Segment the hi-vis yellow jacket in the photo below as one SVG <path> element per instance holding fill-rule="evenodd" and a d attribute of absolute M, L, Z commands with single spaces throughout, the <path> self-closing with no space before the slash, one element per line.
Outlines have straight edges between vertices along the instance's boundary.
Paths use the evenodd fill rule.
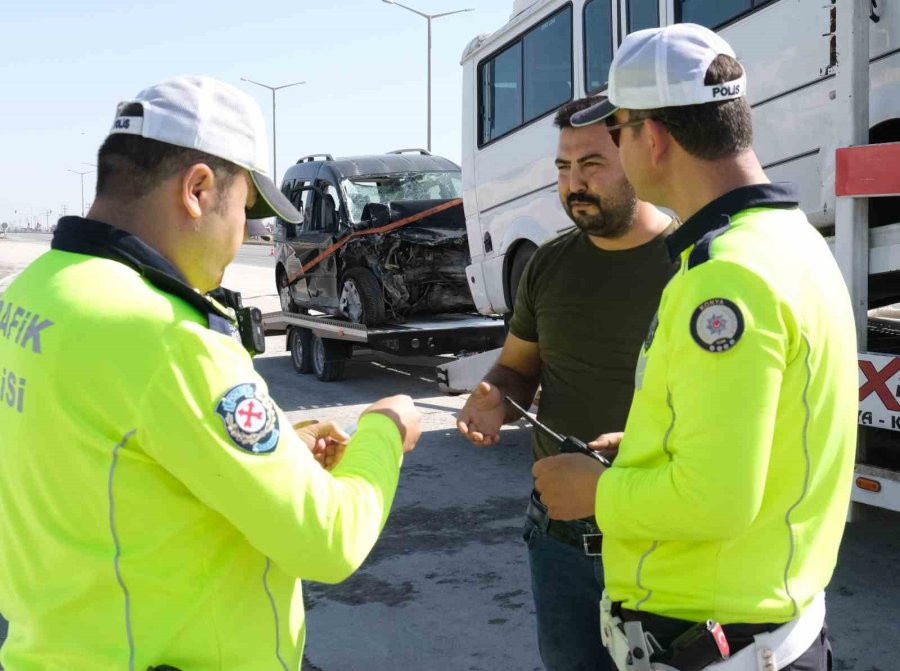
<path fill-rule="evenodd" d="M 681 268 L 667 286 L 638 363 L 636 393 L 616 462 L 599 480 L 595 513 L 604 535 L 603 557 L 608 594 L 627 608 L 695 621 L 713 618 L 723 623 L 781 623 L 800 615 L 831 578 L 845 522 L 856 443 L 857 373 L 855 327 L 847 289 L 825 241 L 807 222 L 789 185 L 758 185 L 734 190 L 702 209 L 667 240 L 674 258 L 681 257 Z"/>
<path fill-rule="evenodd" d="M 149 666 L 168 665 L 187 671 L 218 669 L 233 671 L 299 670 L 305 629 L 300 577 L 334 583 L 347 577 L 366 557 L 386 520 L 398 479 L 402 455 L 400 434 L 391 420 L 378 414 L 364 417 L 340 465 L 330 475 L 317 464 L 271 397 L 239 342 L 209 326 L 228 324 L 227 316 L 179 281 L 176 269 L 139 240 L 98 222 L 69 217 L 61 220 L 51 250 L 28 267 L 0 298 L 0 555 L 0 611 L 9 621 L 8 637 L 0 653 L 0 666 L 11 671 L 145 671 Z"/>

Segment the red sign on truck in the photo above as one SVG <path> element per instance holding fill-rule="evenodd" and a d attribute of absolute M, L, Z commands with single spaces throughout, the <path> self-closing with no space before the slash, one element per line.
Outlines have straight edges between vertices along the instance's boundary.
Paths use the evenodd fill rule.
<path fill-rule="evenodd" d="M 858 358 L 859 370 L 859 424 L 892 430 L 900 431 L 900 357 L 889 355 L 866 353 L 860 353 Z"/>

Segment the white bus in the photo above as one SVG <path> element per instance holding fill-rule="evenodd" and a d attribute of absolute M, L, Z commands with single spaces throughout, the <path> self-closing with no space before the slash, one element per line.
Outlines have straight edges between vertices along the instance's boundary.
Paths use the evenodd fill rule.
<path fill-rule="evenodd" d="M 771 180 L 792 180 L 800 185 L 803 209 L 826 236 L 834 226 L 835 116 L 838 112 L 835 71 L 838 57 L 836 37 L 837 6 L 833 0 L 515 0 L 511 20 L 495 33 L 475 38 L 464 51 L 462 155 L 464 203 L 472 262 L 467 271 L 476 305 L 484 314 L 510 312 L 520 272 L 537 245 L 572 225 L 559 203 L 554 162 L 557 133 L 551 122 L 555 110 L 565 102 L 605 90 L 609 64 L 622 36 L 633 30 L 684 21 L 699 23 L 722 32 L 749 73 L 749 100 L 754 109 L 755 148 Z M 870 35 L 870 142 L 900 142 L 900 3 L 881 0 L 871 2 Z M 900 197 L 870 200 L 870 228 L 900 223 Z M 895 269 L 892 253 L 872 256 L 872 274 Z M 873 304 L 881 292 L 876 281 L 869 289 Z M 891 242 L 900 241 L 892 226 L 888 236 Z"/>

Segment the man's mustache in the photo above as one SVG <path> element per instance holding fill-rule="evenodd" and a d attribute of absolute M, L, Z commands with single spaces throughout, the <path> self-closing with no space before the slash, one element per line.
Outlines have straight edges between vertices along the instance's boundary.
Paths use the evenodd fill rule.
<path fill-rule="evenodd" d="M 599 199 L 583 194 L 570 194 L 567 198 L 566 202 L 570 208 L 577 203 L 589 204 L 600 208 L 601 206 Z"/>

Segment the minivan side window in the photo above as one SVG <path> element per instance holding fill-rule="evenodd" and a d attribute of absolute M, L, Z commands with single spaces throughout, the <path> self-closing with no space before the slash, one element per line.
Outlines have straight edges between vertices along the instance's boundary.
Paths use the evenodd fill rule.
<path fill-rule="evenodd" d="M 486 144 L 557 109 L 562 104 L 572 99 L 574 89 L 572 53 L 572 6 L 567 5 L 507 45 L 479 65 L 478 71 L 479 119 L 479 146 Z"/>
<path fill-rule="evenodd" d="M 609 69 L 613 58 L 612 0 L 589 0 L 584 4 L 583 14 L 585 54 L 585 90 L 590 94 L 604 90 L 607 86 Z"/>
<path fill-rule="evenodd" d="M 295 207 L 303 212 L 301 200 L 303 192 L 300 189 L 304 183 L 300 180 L 296 180 L 292 182 L 284 182 L 282 186 L 281 191 Z M 290 223 L 276 216 L 276 238 L 283 239 L 288 239 L 295 238 L 298 230 L 300 226 Z"/>
<path fill-rule="evenodd" d="M 286 194 L 292 205 L 299 210 L 302 210 L 303 205 L 302 200 L 304 192 L 302 189 L 307 183 L 301 180 L 295 180 Z"/>
<path fill-rule="evenodd" d="M 304 218 L 304 228 L 308 230 L 311 226 L 310 223 L 312 219 L 312 211 L 310 205 L 315 193 L 315 192 L 311 187 L 311 182 L 305 182 L 306 188 L 299 194 L 300 202 L 296 206 L 302 211 Z"/>
<path fill-rule="evenodd" d="M 317 200 L 318 205 L 312 221 L 313 225 L 311 230 L 320 231 L 336 231 L 338 222 L 340 207 L 340 198 L 337 190 L 335 186 L 328 182 L 320 180 L 317 184 L 321 192 Z"/>

